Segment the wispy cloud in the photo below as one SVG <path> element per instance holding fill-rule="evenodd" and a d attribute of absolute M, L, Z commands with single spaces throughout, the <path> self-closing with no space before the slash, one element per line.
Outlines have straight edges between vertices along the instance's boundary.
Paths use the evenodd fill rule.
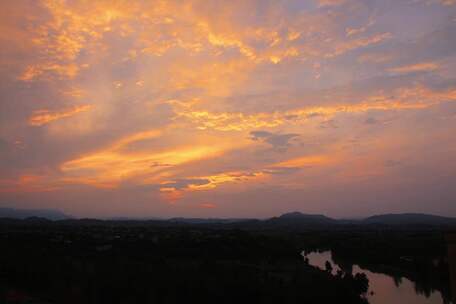
<path fill-rule="evenodd" d="M 381 111 L 400 111 L 425 109 L 441 102 L 454 101 L 456 97 L 456 91 L 452 89 L 445 91 L 437 91 L 421 86 L 397 89 L 389 95 L 383 94 L 370 96 L 357 102 L 330 105 L 326 106 L 313 106 L 280 112 L 251 114 L 223 112 L 225 113 L 214 113 L 206 111 L 193 110 L 189 107 L 181 108 L 177 104 L 176 112 L 178 118 L 185 118 L 196 124 L 199 129 L 214 129 L 222 131 L 237 131 L 280 126 L 286 124 L 292 124 L 300 121 L 304 121 L 316 116 L 322 117 L 326 119 L 338 114 L 349 113 L 347 114 L 363 113 L 374 110 Z"/>
<path fill-rule="evenodd" d="M 388 69 L 390 72 L 403 74 L 417 72 L 422 72 L 433 71 L 439 69 L 439 65 L 437 63 L 431 62 L 425 62 L 423 63 L 419 63 L 415 64 L 396 67 L 390 68 Z"/>
<path fill-rule="evenodd" d="M 216 205 L 212 203 L 202 203 L 198 205 L 202 208 L 210 208 L 208 209 L 216 208 Z"/>
<path fill-rule="evenodd" d="M 53 110 L 38 110 L 34 112 L 28 121 L 31 126 L 42 126 L 61 119 L 68 118 L 83 112 L 86 112 L 92 109 L 94 107 L 91 105 L 79 105 L 81 106 L 76 106 L 68 109 L 52 111 Z"/>
<path fill-rule="evenodd" d="M 318 0 L 318 4 L 320 7 L 331 6 L 335 6 L 340 5 L 346 2 L 345 0 Z"/>

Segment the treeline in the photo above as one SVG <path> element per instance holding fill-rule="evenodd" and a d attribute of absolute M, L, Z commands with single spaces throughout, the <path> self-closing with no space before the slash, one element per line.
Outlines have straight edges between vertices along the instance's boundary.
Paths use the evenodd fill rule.
<path fill-rule="evenodd" d="M 61 226 L 57 225 L 14 225 L 14 227 L 1 227 L 0 240 L 3 245 L 0 261 L 0 303 L 85 303 L 89 304 L 108 303 L 177 303 L 187 301 L 202 303 L 227 303 L 240 302 L 265 303 L 367 303 L 363 296 L 367 289 L 368 282 L 361 277 L 346 276 L 334 276 L 304 263 L 300 254 L 300 244 L 292 237 L 280 234 L 261 234 L 237 230 L 223 230 L 193 227 L 136 227 L 84 225 Z"/>

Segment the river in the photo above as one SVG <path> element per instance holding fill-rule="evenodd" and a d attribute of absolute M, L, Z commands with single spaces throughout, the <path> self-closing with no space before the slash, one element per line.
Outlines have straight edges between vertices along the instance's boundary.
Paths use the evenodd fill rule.
<path fill-rule="evenodd" d="M 396 279 L 391 276 L 385 274 L 372 272 L 357 265 L 353 265 L 353 274 L 360 272 L 365 273 L 369 280 L 369 291 L 367 294 L 367 298 L 370 304 L 402 304 L 406 303 L 421 304 L 444 304 L 453 303 L 448 300 L 445 300 L 439 291 L 432 291 L 430 294 L 426 295 L 418 290 L 413 282 L 405 278 Z M 330 262 L 333 269 L 331 273 L 336 274 L 340 268 L 332 259 L 331 251 L 325 251 L 321 252 L 312 252 L 305 255 L 302 253 L 303 256 L 308 258 L 309 264 L 324 270 L 326 261 Z"/>

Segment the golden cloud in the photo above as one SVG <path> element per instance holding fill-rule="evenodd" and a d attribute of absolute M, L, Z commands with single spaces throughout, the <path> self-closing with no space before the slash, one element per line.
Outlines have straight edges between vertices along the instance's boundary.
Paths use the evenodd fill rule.
<path fill-rule="evenodd" d="M 79 183 L 102 187 L 115 187 L 123 180 L 139 178 L 139 184 L 146 184 L 159 182 L 164 177 L 169 176 L 168 172 L 177 166 L 185 164 L 194 161 L 212 158 L 220 155 L 228 149 L 234 148 L 230 143 L 224 142 L 202 144 L 186 145 L 168 148 L 161 151 L 154 150 L 138 151 L 128 151 L 127 146 L 133 143 L 152 138 L 158 138 L 163 132 L 159 130 L 151 130 L 130 135 L 115 142 L 108 147 L 96 152 L 63 163 L 60 168 L 65 175 L 64 179 L 66 183 Z"/>
<path fill-rule="evenodd" d="M 211 209 L 216 207 L 216 205 L 212 203 L 202 203 L 198 205 L 200 206 L 199 207 L 203 208 L 207 208 Z"/>
<path fill-rule="evenodd" d="M 180 183 L 172 180 L 163 182 L 161 184 L 160 191 L 166 194 L 167 201 L 176 201 L 184 196 L 186 192 L 203 191 L 214 189 L 224 184 L 239 184 L 249 182 L 258 182 L 258 181 L 270 179 L 272 175 L 282 172 L 287 172 L 287 169 L 298 169 L 312 166 L 323 166 L 336 162 L 339 158 L 334 155 L 309 155 L 290 159 L 267 166 L 263 169 L 248 171 L 234 171 L 222 172 L 213 175 L 199 176 L 195 176 L 184 179 L 185 183 Z M 175 187 L 176 183 L 180 185 L 180 187 Z M 295 172 L 293 170 L 288 172 Z"/>
<path fill-rule="evenodd" d="M 72 108 L 57 111 L 45 110 L 38 110 L 34 112 L 28 121 L 29 125 L 34 126 L 42 126 L 52 122 L 58 120 L 65 118 L 71 117 L 79 113 L 85 112 L 91 110 L 93 106 L 91 105 L 79 105 L 81 106 L 76 106 Z"/>
<path fill-rule="evenodd" d="M 177 118 L 183 118 L 194 124 L 197 128 L 202 130 L 211 129 L 222 131 L 239 131 L 255 129 L 276 127 L 284 124 L 305 121 L 312 117 L 317 116 L 329 117 L 343 113 L 361 113 L 373 110 L 387 111 L 410 110 L 416 110 L 428 108 L 441 102 L 456 100 L 456 90 L 452 89 L 445 91 L 434 91 L 422 86 L 417 86 L 409 88 L 401 88 L 396 90 L 391 94 L 380 93 L 379 95 L 372 95 L 357 103 L 338 104 L 326 106 L 312 106 L 281 112 L 250 114 L 227 112 L 215 113 L 204 110 L 192 110 L 189 106 L 183 107 L 178 103 L 174 103 Z"/>
<path fill-rule="evenodd" d="M 320 7 L 331 6 L 337 6 L 342 4 L 346 2 L 346 0 L 318 0 L 318 4 Z"/>
<path fill-rule="evenodd" d="M 254 64 L 267 63 L 277 64 L 287 58 L 294 58 L 298 60 L 313 58 L 332 58 L 354 49 L 382 42 L 391 37 L 391 33 L 381 33 L 346 41 L 346 37 L 338 32 L 337 21 L 334 16 L 323 13 L 312 15 L 304 15 L 296 19 L 291 19 L 283 24 L 271 21 L 263 24 L 252 22 L 247 26 L 240 27 L 231 16 L 241 13 L 236 4 L 224 5 L 224 11 L 217 19 L 210 13 L 200 9 L 201 4 L 197 1 L 190 1 L 185 3 L 170 1 L 139 2 L 133 1 L 97 1 L 93 2 L 81 1 L 59 1 L 43 0 L 41 6 L 50 16 L 44 21 L 30 27 L 35 62 L 28 65 L 18 78 L 24 81 L 31 81 L 39 79 L 53 79 L 74 78 L 93 63 L 95 66 L 101 56 L 108 56 L 112 47 L 116 47 L 108 37 L 114 35 L 120 38 L 128 38 L 132 43 L 114 60 L 134 60 L 141 54 L 156 56 L 162 56 L 174 49 L 182 49 L 190 56 L 203 53 L 208 55 L 208 66 L 215 62 L 219 64 L 223 62 L 221 55 L 236 49 L 242 58 Z M 324 6 L 342 4 L 341 0 L 326 0 L 319 3 Z M 279 6 L 267 12 L 270 17 L 277 14 Z M 359 29 L 358 33 L 365 32 Z"/>
<path fill-rule="evenodd" d="M 243 142 L 249 131 L 272 128 L 281 131 L 308 132 L 301 126 L 317 116 L 329 121 L 333 116 L 365 113 L 371 111 L 409 111 L 427 109 L 444 101 L 456 101 L 456 90 L 437 91 L 421 85 L 402 88 L 389 92 L 379 91 L 369 97 L 347 89 L 349 97 L 326 98 L 320 105 L 318 98 L 309 105 L 306 95 L 294 100 L 292 109 L 266 112 L 259 106 L 247 113 L 242 106 L 234 108 L 229 103 L 230 98 L 281 91 L 285 94 L 295 89 L 303 91 L 309 87 L 286 83 L 292 76 L 291 83 L 299 82 L 288 68 L 300 64 L 298 72 L 327 74 L 336 57 L 361 48 L 371 51 L 376 45 L 392 39 L 394 33 L 374 31 L 373 21 L 354 27 L 352 21 L 345 23 L 343 0 L 319 0 L 317 5 L 329 9 L 304 10 L 292 15 L 277 2 L 263 8 L 261 18 L 243 13 L 254 11 L 256 3 L 247 1 L 222 3 L 224 10 L 214 14 L 218 4 L 196 1 L 44 1 L 40 5 L 46 14 L 26 18 L 24 28 L 31 33 L 18 35 L 26 44 L 28 54 L 13 78 L 27 83 L 20 84 L 28 88 L 41 85 L 32 81 L 46 80 L 45 85 L 65 98 L 90 98 L 95 105 L 81 105 L 59 110 L 44 109 L 33 112 L 28 121 L 29 125 L 38 127 L 96 109 L 84 118 L 66 126 L 63 122 L 51 125 L 57 132 L 47 132 L 47 136 L 67 135 L 76 128 L 82 128 L 95 137 L 98 129 L 107 128 L 125 113 L 127 135 L 95 151 L 84 151 L 77 157 L 72 156 L 59 165 L 60 170 L 53 179 L 27 175 L 8 182 L 16 189 L 38 185 L 88 184 L 97 187 L 117 187 L 123 182 L 144 186 L 154 186 L 171 201 L 179 199 L 185 192 L 214 189 L 222 185 L 246 184 L 266 180 L 292 169 L 330 164 L 339 159 L 333 149 L 332 154 L 294 157 L 284 161 L 270 160 L 268 165 L 251 165 L 247 171 L 208 169 L 202 165 L 195 174 L 194 166 L 204 164 L 204 160 L 225 156 L 225 152 L 256 144 Z M 390 68 L 389 72 L 400 74 L 438 69 L 440 65 L 434 61 Z M 379 51 L 358 56 L 361 63 L 382 63 L 391 60 L 392 56 Z M 162 119 L 160 111 L 148 111 L 154 106 L 170 98 L 176 98 L 162 108 L 174 110 L 175 118 L 168 120 L 171 110 Z M 151 140 L 162 141 L 158 147 L 134 149 L 135 144 Z M 176 187 L 181 176 L 190 180 L 184 187 Z M 452 5 L 454 0 L 435 0 L 446 5 Z M 346 79 L 335 74 L 336 82 Z M 270 158 L 289 158 L 288 154 Z M 163 128 L 148 129 L 163 123 Z M 182 103 L 176 99 L 191 100 Z"/>
<path fill-rule="evenodd" d="M 17 192 L 42 192 L 53 191 L 59 188 L 59 184 L 54 181 L 50 180 L 47 176 L 34 174 L 30 173 L 25 173 L 16 178 L 4 179 L 0 179 L 0 193 Z"/>
<path fill-rule="evenodd" d="M 390 72 L 403 74 L 415 72 L 432 71 L 439 69 L 439 65 L 437 63 L 431 62 L 422 62 L 424 63 L 419 63 L 411 65 L 401 66 L 388 69 Z"/>

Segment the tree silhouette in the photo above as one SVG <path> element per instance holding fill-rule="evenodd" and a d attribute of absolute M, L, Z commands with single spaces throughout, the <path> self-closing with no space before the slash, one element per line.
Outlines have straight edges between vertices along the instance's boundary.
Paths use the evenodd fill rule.
<path fill-rule="evenodd" d="M 325 269 L 328 273 L 332 273 L 333 268 L 330 262 L 328 261 L 326 261 L 325 264 Z"/>

